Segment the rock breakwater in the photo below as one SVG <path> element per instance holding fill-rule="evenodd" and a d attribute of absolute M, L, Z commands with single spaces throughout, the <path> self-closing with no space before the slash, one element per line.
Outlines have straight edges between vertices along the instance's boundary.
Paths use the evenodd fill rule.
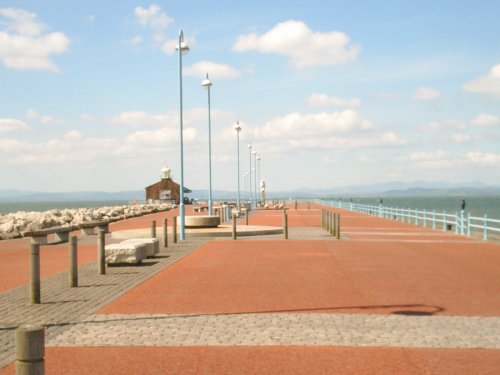
<path fill-rule="evenodd" d="M 55 209 L 43 212 L 27 212 L 21 211 L 4 215 L 0 215 L 0 239 L 10 239 L 22 237 L 27 232 L 59 226 L 77 226 L 84 222 L 97 221 L 115 221 L 160 211 L 165 211 L 176 207 L 175 205 L 160 203 L 158 204 L 140 204 L 116 206 L 108 206 L 96 208 L 60 209 Z"/>

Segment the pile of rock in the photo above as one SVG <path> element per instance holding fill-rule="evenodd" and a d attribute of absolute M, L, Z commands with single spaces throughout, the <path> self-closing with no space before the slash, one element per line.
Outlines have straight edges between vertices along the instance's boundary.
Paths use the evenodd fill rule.
<path fill-rule="evenodd" d="M 78 226 L 80 223 L 92 221 L 106 221 L 110 222 L 160 211 L 165 211 L 176 207 L 170 204 L 159 203 L 157 204 L 140 204 L 117 206 L 108 206 L 96 208 L 62 209 L 56 209 L 43 212 L 27 212 L 21 211 L 4 215 L 0 215 L 0 239 L 9 239 L 22 237 L 25 232 L 33 231 L 58 226 Z"/>

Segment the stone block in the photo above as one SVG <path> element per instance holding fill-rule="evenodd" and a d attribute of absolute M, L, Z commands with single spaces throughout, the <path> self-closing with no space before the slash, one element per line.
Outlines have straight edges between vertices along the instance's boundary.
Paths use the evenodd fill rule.
<path fill-rule="evenodd" d="M 105 259 L 107 264 L 136 264 L 140 262 L 147 257 L 146 250 L 146 245 L 143 241 L 143 243 L 125 243 L 113 244 L 105 246 Z"/>
<path fill-rule="evenodd" d="M 123 244 L 132 243 L 141 243 L 145 244 L 146 252 L 147 257 L 152 257 L 157 254 L 159 253 L 159 240 L 156 238 L 132 238 L 134 239 L 129 239 L 122 242 Z"/>

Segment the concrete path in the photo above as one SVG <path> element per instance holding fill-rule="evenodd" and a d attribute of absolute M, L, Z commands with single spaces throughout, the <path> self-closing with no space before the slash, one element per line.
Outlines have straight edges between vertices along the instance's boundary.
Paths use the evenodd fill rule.
<path fill-rule="evenodd" d="M 146 266 L 108 268 L 108 275 L 98 276 L 95 262 L 81 265 L 81 287 L 72 289 L 66 287 L 67 273 L 47 277 L 42 284 L 42 306 L 27 305 L 27 285 L 9 289 L 0 294 L 0 365 L 4 366 L 13 359 L 13 331 L 22 322 L 37 322 L 46 326 L 47 336 L 46 369 L 51 374 L 125 373 L 144 374 L 195 374 L 206 373 L 229 374 L 319 373 L 450 374 L 497 374 L 500 363 L 500 245 L 472 240 L 445 232 L 339 210 L 342 228 L 341 240 L 336 240 L 320 228 L 320 207 L 300 205 L 298 210 L 289 209 L 290 241 L 280 235 L 230 240 L 201 241 L 192 239 L 162 250 L 159 258 L 147 261 Z M 282 225 L 282 211 L 256 211 L 250 218 L 250 225 Z M 135 219 L 120 224 L 116 229 L 148 228 L 151 218 Z M 8 365 L 0 374 L 13 374 L 13 365 Z"/>

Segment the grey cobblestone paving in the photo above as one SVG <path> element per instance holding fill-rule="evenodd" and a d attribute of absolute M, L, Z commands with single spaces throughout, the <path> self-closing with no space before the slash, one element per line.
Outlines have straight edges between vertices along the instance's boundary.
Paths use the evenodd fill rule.
<path fill-rule="evenodd" d="M 260 314 L 195 315 L 163 315 L 159 314 L 127 315 L 123 314 L 95 315 L 72 327 L 48 342 L 48 346 L 155 346 L 256 345 L 324 345 L 347 346 L 381 346 L 435 348 L 477 348 L 500 349 L 500 318 L 494 317 L 405 316 L 365 314 L 330 314 L 264 313 Z"/>
<path fill-rule="evenodd" d="M 76 323 L 81 321 L 109 302 L 137 285 L 207 242 L 207 239 L 192 239 L 175 244 L 169 243 L 169 247 L 161 249 L 158 257 L 144 260 L 142 265 L 121 267 L 107 267 L 105 275 L 98 275 L 96 261 L 79 267 L 79 288 L 68 288 L 68 273 L 64 272 L 42 280 L 41 285 L 41 304 L 32 306 L 29 302 L 29 285 L 22 286 L 0 294 L 0 369 L 14 360 L 14 343 L 15 329 L 19 326 L 26 323 L 44 325 L 46 329 L 46 340 L 49 341 L 71 327 Z"/>

